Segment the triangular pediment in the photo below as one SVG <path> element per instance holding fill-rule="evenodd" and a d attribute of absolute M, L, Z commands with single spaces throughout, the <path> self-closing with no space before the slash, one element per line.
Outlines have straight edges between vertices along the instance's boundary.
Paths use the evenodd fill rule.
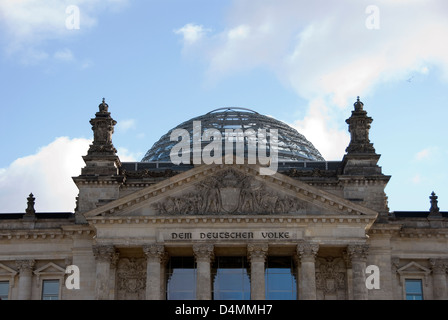
<path fill-rule="evenodd" d="M 36 275 L 49 274 L 65 274 L 65 269 L 57 265 L 52 262 L 49 263 L 35 270 L 34 272 Z"/>
<path fill-rule="evenodd" d="M 5 265 L 0 263 L 0 276 L 15 276 L 18 272 L 9 267 Z"/>
<path fill-rule="evenodd" d="M 432 271 L 431 270 L 421 265 L 414 261 L 413 261 L 398 269 L 397 271 L 399 274 L 410 273 L 421 273 L 428 274 Z"/>
<path fill-rule="evenodd" d="M 203 165 L 185 172 L 92 210 L 84 214 L 86 218 L 101 216 L 149 216 L 198 215 L 263 215 L 282 214 L 303 215 L 308 214 L 367 215 L 371 217 L 377 216 L 377 212 L 344 199 L 279 173 L 268 176 L 259 174 L 260 167 L 256 165 Z"/>

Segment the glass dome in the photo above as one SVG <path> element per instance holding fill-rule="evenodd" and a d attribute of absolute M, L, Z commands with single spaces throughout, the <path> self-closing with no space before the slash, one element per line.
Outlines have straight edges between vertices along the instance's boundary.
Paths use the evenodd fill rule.
<path fill-rule="evenodd" d="M 170 141 L 171 133 L 177 129 L 184 129 L 190 134 L 190 147 L 193 151 L 193 123 L 200 120 L 201 130 L 201 138 L 207 129 L 216 129 L 221 133 L 223 146 L 222 148 L 223 156 L 225 155 L 225 140 L 231 137 L 225 130 L 236 130 L 240 129 L 245 132 L 251 128 L 257 134 L 259 129 L 265 129 L 268 134 L 273 129 L 277 129 L 278 133 L 278 161 L 325 161 L 319 151 L 301 134 L 296 130 L 284 123 L 273 118 L 258 113 L 249 109 L 241 108 L 220 108 L 182 123 L 161 137 L 146 154 L 141 162 L 164 161 L 171 162 L 170 153 L 172 148 L 180 142 L 176 141 Z M 244 153 L 246 157 L 248 149 L 252 144 L 248 142 L 248 138 L 243 136 L 244 142 Z M 270 140 L 259 140 L 258 135 L 254 138 L 260 143 L 264 142 L 267 147 L 268 157 L 270 150 Z M 202 141 L 202 149 L 212 141 Z M 234 146 L 234 154 L 236 151 Z"/>

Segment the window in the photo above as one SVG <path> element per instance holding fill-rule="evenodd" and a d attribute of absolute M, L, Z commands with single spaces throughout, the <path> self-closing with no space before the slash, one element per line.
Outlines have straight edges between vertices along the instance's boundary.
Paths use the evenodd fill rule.
<path fill-rule="evenodd" d="M 423 300 L 423 293 L 422 280 L 416 279 L 407 279 L 405 280 L 406 300 Z"/>
<path fill-rule="evenodd" d="M 214 262 L 212 275 L 214 280 L 213 283 L 213 300 L 250 300 L 250 281 L 248 273 L 248 263 L 246 257 L 217 257 Z"/>
<path fill-rule="evenodd" d="M 59 300 L 59 280 L 43 280 L 42 291 L 42 300 Z"/>
<path fill-rule="evenodd" d="M 194 257 L 171 257 L 168 264 L 167 271 L 167 289 L 166 296 L 167 300 L 192 300 L 196 299 L 196 267 Z"/>
<path fill-rule="evenodd" d="M 268 257 L 265 272 L 265 276 L 266 300 L 297 300 L 297 284 L 295 276 L 294 277 L 295 271 L 294 264 L 291 257 Z"/>
<path fill-rule="evenodd" d="M 9 296 L 9 281 L 0 281 L 0 300 L 8 300 Z"/>

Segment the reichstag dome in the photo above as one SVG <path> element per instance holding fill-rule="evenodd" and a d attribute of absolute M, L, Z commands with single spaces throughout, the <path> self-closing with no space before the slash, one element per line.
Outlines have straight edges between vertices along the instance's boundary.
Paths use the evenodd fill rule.
<path fill-rule="evenodd" d="M 284 123 L 271 117 L 260 114 L 252 110 L 243 108 L 220 108 L 184 122 L 171 130 L 160 138 L 146 154 L 141 162 L 162 161 L 170 161 L 170 152 L 174 146 L 179 142 L 171 140 L 171 134 L 178 129 L 183 129 L 188 131 L 190 136 L 190 144 L 191 150 L 193 150 L 194 128 L 194 122 L 200 122 L 202 138 L 206 129 L 216 129 L 221 133 L 223 146 L 222 149 L 224 156 L 225 150 L 225 141 L 236 138 L 234 134 L 232 138 L 226 130 L 236 131 L 241 129 L 243 133 L 250 132 L 251 128 L 256 134 L 259 129 L 265 129 L 267 133 L 274 129 L 278 129 L 278 161 L 325 161 L 319 151 L 314 147 L 312 143 L 296 130 Z M 250 147 L 249 138 L 240 135 L 238 138 L 244 139 L 244 154 L 246 155 Z M 268 151 L 271 144 L 258 136 L 255 139 L 257 143 L 264 143 Z M 202 144 L 201 150 L 211 141 L 198 137 Z"/>

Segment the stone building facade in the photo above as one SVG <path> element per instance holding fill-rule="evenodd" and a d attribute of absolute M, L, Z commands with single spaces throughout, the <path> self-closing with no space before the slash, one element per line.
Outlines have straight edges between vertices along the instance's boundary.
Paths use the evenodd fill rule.
<path fill-rule="evenodd" d="M 84 157 L 85 165 L 79 176 L 72 178 L 79 190 L 75 213 L 41 213 L 34 210 L 35 197 L 30 194 L 25 213 L 0 214 L 0 298 L 15 300 L 59 299 L 64 300 L 99 300 L 220 299 L 298 299 L 303 300 L 448 299 L 448 213 L 439 210 L 435 193 L 430 196 L 430 209 L 426 212 L 389 212 L 385 188 L 391 176 L 385 175 L 377 164 L 380 157 L 368 137 L 372 121 L 359 98 L 347 122 L 352 139 L 341 161 L 279 161 L 277 173 L 270 175 L 260 175 L 261 164 L 178 164 L 156 161 L 129 163 L 121 162 L 111 141 L 116 122 L 111 116 L 108 105 L 103 101 L 91 123 L 95 139 Z M 79 288 L 70 287 L 67 283 L 75 284 L 70 271 L 75 266 L 79 270 Z"/>

